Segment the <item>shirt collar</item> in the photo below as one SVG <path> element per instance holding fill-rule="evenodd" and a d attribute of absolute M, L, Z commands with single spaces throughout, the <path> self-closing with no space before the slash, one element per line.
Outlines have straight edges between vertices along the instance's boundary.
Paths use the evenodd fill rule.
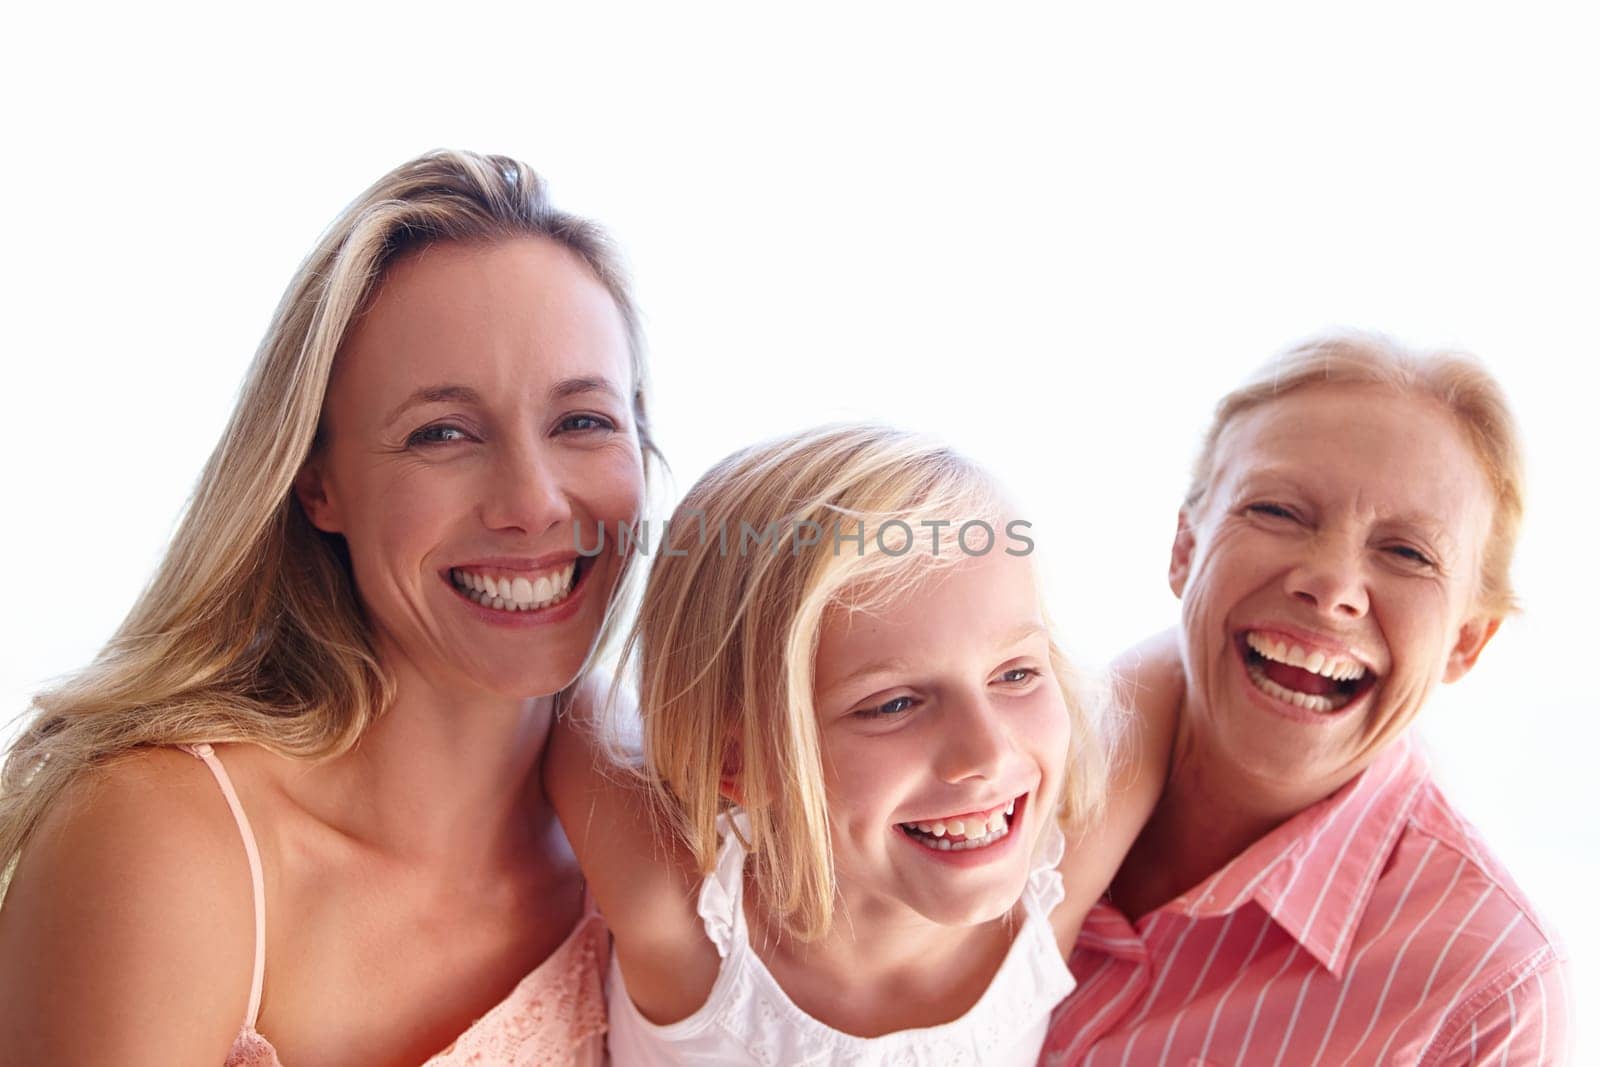
<path fill-rule="evenodd" d="M 1359 922 L 1429 773 L 1425 759 L 1408 733 L 1396 741 L 1359 775 L 1330 796 L 1305 809 L 1251 845 L 1219 871 L 1164 908 L 1198 918 L 1225 915 L 1253 900 L 1333 975 L 1341 977 Z"/>

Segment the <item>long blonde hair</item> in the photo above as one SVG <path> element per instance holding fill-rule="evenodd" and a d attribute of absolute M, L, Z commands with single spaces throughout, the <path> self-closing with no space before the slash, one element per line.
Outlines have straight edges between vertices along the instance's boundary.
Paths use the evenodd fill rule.
<path fill-rule="evenodd" d="M 946 447 L 914 435 L 871 425 L 837 427 L 801 433 L 738 452 L 709 471 L 682 500 L 659 547 L 625 656 L 638 665 L 644 765 L 658 813 L 685 844 L 703 875 L 716 866 L 718 816 L 728 808 L 722 780 L 734 776 L 750 829 L 750 860 L 754 877 L 785 930 L 803 941 L 823 935 L 832 923 L 835 881 L 819 736 L 813 700 L 814 661 L 823 613 L 834 604 L 869 611 L 940 568 L 965 557 L 946 532 L 943 555 L 930 543 L 925 520 L 1003 522 L 1004 506 L 989 475 Z M 1051 661 L 1071 717 L 1072 739 L 1060 811 L 1069 822 L 1092 812 L 1104 793 L 1105 753 L 1075 675 L 1051 640 Z"/>
<path fill-rule="evenodd" d="M 426 245 L 537 236 L 557 242 L 578 256 L 609 290 L 627 327 L 634 382 L 633 413 L 643 454 L 658 460 L 646 413 L 644 359 L 635 309 L 617 255 L 598 226 L 552 208 L 543 182 L 528 166 L 507 157 L 438 150 L 403 164 L 377 181 L 340 214 L 293 277 L 248 372 L 231 419 L 206 466 L 164 558 L 122 624 L 89 667 L 34 700 L 36 714 L 10 751 L 0 776 L 0 894 L 25 844 L 51 805 L 78 773 L 143 746 L 246 741 L 301 760 L 347 752 L 391 700 L 393 683 L 379 662 L 355 595 L 341 540 L 312 528 L 290 487 L 315 446 L 330 372 L 352 322 L 393 260 Z"/>

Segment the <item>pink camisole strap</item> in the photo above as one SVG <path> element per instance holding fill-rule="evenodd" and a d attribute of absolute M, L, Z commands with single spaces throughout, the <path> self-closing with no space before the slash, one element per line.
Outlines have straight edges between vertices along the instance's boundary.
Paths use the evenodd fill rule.
<path fill-rule="evenodd" d="M 251 987 L 244 1027 L 252 1031 L 259 1013 L 263 990 L 265 945 L 265 901 L 263 873 L 259 850 L 248 820 L 227 772 L 210 744 L 204 744 L 179 746 L 203 761 L 216 779 L 237 823 L 244 845 L 251 875 L 254 915 L 254 928 L 255 940 Z"/>

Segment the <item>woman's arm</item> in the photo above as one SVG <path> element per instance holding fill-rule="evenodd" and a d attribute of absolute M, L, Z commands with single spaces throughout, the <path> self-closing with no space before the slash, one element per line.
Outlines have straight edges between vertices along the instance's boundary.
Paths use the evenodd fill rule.
<path fill-rule="evenodd" d="M 585 681 L 553 727 L 544 763 L 544 783 L 593 894 L 613 934 L 616 955 L 631 999 L 646 1018 L 661 1025 L 687 1017 L 705 1003 L 721 965 L 717 952 L 705 934 L 696 906 L 700 877 L 687 850 L 675 838 L 672 827 L 653 811 L 646 788 L 625 768 L 614 766 L 598 737 L 599 712 L 610 695 L 610 680 L 597 673 Z"/>
<path fill-rule="evenodd" d="M 0 912 L 0 1061 L 20 1064 L 215 1067 L 223 1061 L 245 1018 L 253 964 L 254 920 L 249 869 L 237 827 L 214 780 L 200 761 L 174 750 L 150 750 L 85 775 L 61 797 L 25 848 Z"/>
<path fill-rule="evenodd" d="M 1176 628 L 1155 635 L 1121 655 L 1111 667 L 1114 700 L 1130 714 L 1125 741 L 1116 748 L 1106 804 L 1101 817 L 1069 840 L 1061 868 L 1067 897 L 1052 915 L 1062 953 L 1069 953 L 1089 909 L 1107 889 L 1156 804 L 1165 783 L 1185 683 Z"/>

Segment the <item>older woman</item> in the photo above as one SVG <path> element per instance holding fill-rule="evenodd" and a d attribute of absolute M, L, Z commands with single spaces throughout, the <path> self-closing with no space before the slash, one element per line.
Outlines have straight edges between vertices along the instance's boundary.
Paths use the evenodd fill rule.
<path fill-rule="evenodd" d="M 289 288 L 187 514 L 155 578 L 101 656 L 74 681 L 38 699 L 39 716 L 9 756 L 0 816 L 0 866 L 15 870 L 0 916 L 0 1046 L 11 1063 L 196 1065 L 588 1062 L 602 1055 L 605 936 L 539 781 L 555 699 L 578 678 L 605 623 L 625 560 L 612 548 L 579 559 L 577 528 L 634 520 L 641 505 L 649 438 L 634 312 L 613 256 L 596 228 L 550 207 L 538 177 L 511 159 L 439 152 L 405 164 L 376 183 L 335 222 Z"/>
<path fill-rule="evenodd" d="M 1169 581 L 1182 602 L 1180 636 L 1156 641 L 1135 672 L 1142 702 L 1180 708 L 1171 768 L 1163 796 L 1104 900 L 1091 912 L 1071 962 L 1081 988 L 1057 1011 L 1045 1062 L 1093 1064 L 1437 1064 L 1558 1062 L 1565 1046 L 1564 957 L 1519 890 L 1439 792 L 1407 731 L 1434 686 L 1467 674 L 1513 604 L 1508 569 L 1521 512 L 1522 480 L 1514 426 L 1497 385 L 1473 361 L 1450 354 L 1414 356 L 1378 337 L 1327 338 L 1289 351 L 1220 403 L 1179 518 Z"/>

